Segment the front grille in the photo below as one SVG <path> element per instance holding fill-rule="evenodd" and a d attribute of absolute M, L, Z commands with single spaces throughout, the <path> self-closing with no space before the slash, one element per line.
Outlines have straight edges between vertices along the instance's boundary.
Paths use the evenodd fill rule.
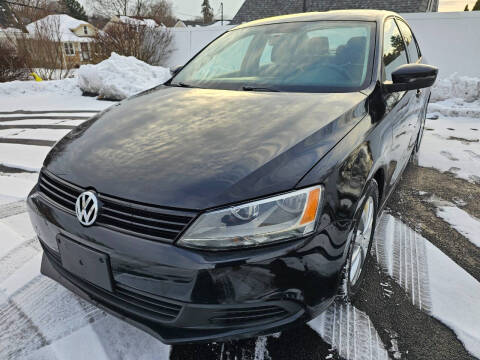
<path fill-rule="evenodd" d="M 191 222 L 196 215 L 196 213 L 190 211 L 176 210 L 144 205 L 114 198 L 103 194 L 98 194 L 100 208 L 96 224 L 151 239 L 169 242 L 176 240 L 179 235 Z M 39 191 L 51 202 L 74 215 L 75 211 L 75 203 L 77 198 L 82 192 L 86 190 L 63 180 L 46 171 L 42 171 L 39 180 Z"/>
<path fill-rule="evenodd" d="M 182 306 L 151 294 L 115 282 L 114 287 L 114 294 L 95 285 L 89 283 L 68 272 L 62 267 L 61 262 L 60 255 L 41 242 L 42 247 L 50 260 L 55 266 L 67 279 L 72 280 L 79 287 L 90 293 L 94 290 L 94 293 L 100 294 L 103 299 L 111 299 L 114 305 L 126 307 L 132 312 L 139 316 L 149 319 L 153 318 L 159 321 L 166 322 L 170 322 L 176 319 L 182 308 Z"/>
<path fill-rule="evenodd" d="M 251 324 L 257 322 L 270 322 L 279 320 L 289 315 L 289 313 L 284 309 L 278 306 L 273 305 L 271 306 L 264 306 L 248 308 L 235 308 L 223 310 L 218 315 L 211 318 L 210 321 L 212 324 L 224 326 L 238 326 L 244 324 Z"/>

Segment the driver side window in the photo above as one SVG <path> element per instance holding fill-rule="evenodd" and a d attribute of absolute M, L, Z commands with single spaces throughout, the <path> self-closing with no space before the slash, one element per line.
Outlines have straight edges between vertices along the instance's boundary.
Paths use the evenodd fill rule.
<path fill-rule="evenodd" d="M 405 47 L 403 39 L 394 19 L 390 18 L 385 22 L 384 31 L 383 60 L 383 73 L 384 81 L 387 80 L 391 81 L 392 77 L 391 75 L 394 70 L 401 65 L 408 63 Z"/>

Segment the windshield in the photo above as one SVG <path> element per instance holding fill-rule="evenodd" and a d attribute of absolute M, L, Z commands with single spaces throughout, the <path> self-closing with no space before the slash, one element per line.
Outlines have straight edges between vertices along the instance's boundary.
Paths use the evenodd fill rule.
<path fill-rule="evenodd" d="M 270 91 L 338 92 L 357 91 L 368 85 L 372 66 L 375 28 L 375 22 L 351 21 L 316 21 L 306 22 L 284 23 L 243 28 L 228 32 L 209 45 L 180 71 L 173 79 L 170 85 L 220 89 Z"/>

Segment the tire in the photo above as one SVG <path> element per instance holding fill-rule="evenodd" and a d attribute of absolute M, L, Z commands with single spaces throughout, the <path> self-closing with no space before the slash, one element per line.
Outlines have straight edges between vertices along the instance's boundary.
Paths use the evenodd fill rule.
<path fill-rule="evenodd" d="M 378 203 L 379 199 L 378 184 L 373 178 L 369 183 L 362 197 L 362 202 L 355 215 L 352 236 L 349 246 L 348 254 L 344 272 L 343 285 L 343 293 L 347 300 L 353 300 L 361 287 L 365 274 L 365 269 L 371 259 L 370 252 L 373 241 L 378 212 Z M 366 230 L 362 220 L 365 219 L 365 212 L 367 208 L 371 208 L 371 220 L 369 233 L 362 235 L 362 231 Z M 360 255 L 362 258 L 359 271 L 356 264 Z M 362 243 L 360 251 L 358 248 Z M 357 254 L 359 250 L 362 254 Z"/>

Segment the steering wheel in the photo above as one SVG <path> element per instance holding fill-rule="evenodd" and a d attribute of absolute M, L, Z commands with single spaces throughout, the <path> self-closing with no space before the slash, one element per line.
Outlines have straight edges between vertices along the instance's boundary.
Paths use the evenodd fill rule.
<path fill-rule="evenodd" d="M 323 66 L 335 71 L 342 76 L 347 80 L 352 81 L 354 80 L 351 76 L 350 72 L 349 72 L 342 66 L 335 64 L 324 64 L 320 65 Z"/>

